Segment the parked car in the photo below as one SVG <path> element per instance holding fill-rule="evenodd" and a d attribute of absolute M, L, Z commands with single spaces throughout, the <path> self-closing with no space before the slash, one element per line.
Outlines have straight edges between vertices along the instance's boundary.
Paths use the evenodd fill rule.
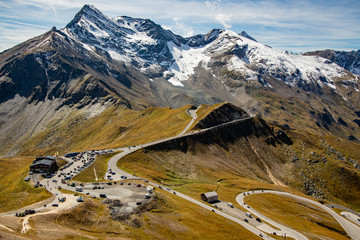
<path fill-rule="evenodd" d="M 54 207 L 58 207 L 58 204 L 55 203 L 51 205 Z"/>
<path fill-rule="evenodd" d="M 30 177 L 27 177 L 23 180 L 25 181 L 29 181 L 30 179 Z"/>
<path fill-rule="evenodd" d="M 100 198 L 106 198 L 107 197 L 106 194 L 100 194 L 100 196 L 99 194 Z"/>

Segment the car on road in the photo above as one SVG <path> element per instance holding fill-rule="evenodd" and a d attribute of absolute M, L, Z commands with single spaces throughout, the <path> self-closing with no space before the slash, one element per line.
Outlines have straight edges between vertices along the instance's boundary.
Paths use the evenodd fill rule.
<path fill-rule="evenodd" d="M 99 197 L 102 198 L 106 198 L 107 197 L 106 194 L 100 194 Z"/>
<path fill-rule="evenodd" d="M 77 198 L 77 202 L 84 202 L 84 199 L 82 197 L 78 197 L 80 198 Z"/>
<path fill-rule="evenodd" d="M 136 205 L 141 205 L 142 203 L 143 202 L 140 201 L 136 202 Z"/>
<path fill-rule="evenodd" d="M 27 177 L 23 180 L 25 181 L 29 181 L 30 179 L 30 177 Z"/>
<path fill-rule="evenodd" d="M 244 220 L 245 222 L 249 222 L 248 219 L 245 218 Z"/>
<path fill-rule="evenodd" d="M 252 217 L 251 213 L 247 212 L 246 211 L 245 215 L 250 218 L 252 218 Z"/>
<path fill-rule="evenodd" d="M 256 222 L 257 221 L 261 223 L 262 222 L 260 218 L 256 218 Z"/>
<path fill-rule="evenodd" d="M 227 205 L 232 208 L 234 208 L 233 204 L 229 202 L 228 203 Z"/>
<path fill-rule="evenodd" d="M 52 204 L 53 207 L 58 207 L 58 204 L 54 203 L 56 204 Z"/>

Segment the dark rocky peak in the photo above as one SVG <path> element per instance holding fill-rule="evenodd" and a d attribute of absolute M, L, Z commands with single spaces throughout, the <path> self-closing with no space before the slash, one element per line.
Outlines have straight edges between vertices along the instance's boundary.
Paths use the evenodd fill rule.
<path fill-rule="evenodd" d="M 96 8 L 92 5 L 87 5 L 87 4 L 83 6 L 83 7 L 75 16 L 73 20 L 68 24 L 67 24 L 66 28 L 71 28 L 73 27 L 80 22 L 81 18 L 84 17 L 91 20 L 95 22 L 101 20 L 101 21 L 106 20 L 110 20 L 108 17 L 103 14 Z"/>
<path fill-rule="evenodd" d="M 199 47 L 207 44 L 210 43 L 219 37 L 219 35 L 225 30 L 221 29 L 212 29 L 211 31 L 204 35 L 205 34 L 200 34 L 186 38 L 185 39 L 186 43 L 190 46 L 193 47 Z"/>
<path fill-rule="evenodd" d="M 225 31 L 226 30 L 220 29 L 215 29 L 211 30 L 209 33 L 208 32 L 205 36 L 204 40 L 206 44 L 211 42 L 219 37 L 219 35 Z"/>
<path fill-rule="evenodd" d="M 198 47 L 204 45 L 205 39 L 205 35 L 201 34 L 196 35 L 191 37 L 189 37 L 185 39 L 187 44 L 188 45 L 192 47 Z"/>
<path fill-rule="evenodd" d="M 249 35 L 244 31 L 243 30 L 240 34 L 239 32 L 239 35 L 249 39 L 256 42 L 258 41 Z"/>

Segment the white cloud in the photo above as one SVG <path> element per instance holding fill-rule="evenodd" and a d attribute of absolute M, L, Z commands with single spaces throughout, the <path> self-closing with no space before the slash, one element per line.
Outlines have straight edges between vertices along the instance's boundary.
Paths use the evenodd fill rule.
<path fill-rule="evenodd" d="M 218 8 L 221 2 L 221 0 L 217 0 L 209 1 L 211 0 L 206 0 L 205 3 L 208 8 L 214 9 Z"/>
<path fill-rule="evenodd" d="M 231 25 L 226 22 L 229 22 L 231 20 L 229 15 L 221 14 L 217 14 L 215 18 L 216 20 L 217 21 L 224 26 L 225 29 L 227 29 L 231 28 Z"/>
<path fill-rule="evenodd" d="M 175 24 L 172 28 L 171 26 L 172 31 L 173 31 L 177 34 L 179 34 L 185 37 L 189 37 L 194 35 L 194 31 L 192 27 L 185 24 L 179 19 L 175 18 L 177 19 L 174 19 Z"/>

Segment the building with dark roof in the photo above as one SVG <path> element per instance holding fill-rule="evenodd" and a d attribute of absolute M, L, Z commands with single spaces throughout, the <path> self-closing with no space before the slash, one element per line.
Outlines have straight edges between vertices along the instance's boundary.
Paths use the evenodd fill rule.
<path fill-rule="evenodd" d="M 55 172 L 59 169 L 58 168 L 55 157 L 53 156 L 41 156 L 43 157 L 38 157 L 34 160 L 32 165 L 30 165 L 30 172 L 37 173 L 50 174 Z"/>
<path fill-rule="evenodd" d="M 202 200 L 207 202 L 212 203 L 218 202 L 218 194 L 214 191 L 210 192 L 209 192 L 201 194 L 201 198 Z"/>

